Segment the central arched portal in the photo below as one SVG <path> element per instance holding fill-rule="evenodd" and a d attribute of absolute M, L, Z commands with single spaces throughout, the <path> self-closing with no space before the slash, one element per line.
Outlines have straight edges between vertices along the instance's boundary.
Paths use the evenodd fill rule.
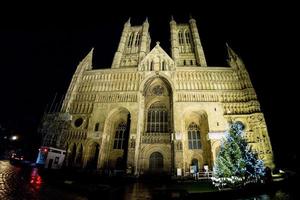
<path fill-rule="evenodd" d="M 173 162 L 173 156 L 171 142 L 171 135 L 173 128 L 173 109 L 172 88 L 169 82 L 165 78 L 161 77 L 156 77 L 146 82 L 144 90 L 145 105 L 144 130 L 142 136 L 141 149 L 143 149 L 141 162 L 140 166 L 143 166 L 142 171 L 146 172 L 159 172 L 170 173 L 174 165 Z"/>

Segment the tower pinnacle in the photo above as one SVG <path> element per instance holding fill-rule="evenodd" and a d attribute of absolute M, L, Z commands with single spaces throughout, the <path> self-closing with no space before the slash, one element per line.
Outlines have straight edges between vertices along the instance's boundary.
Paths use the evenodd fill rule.
<path fill-rule="evenodd" d="M 130 25 L 131 17 L 129 17 L 126 23 Z"/>

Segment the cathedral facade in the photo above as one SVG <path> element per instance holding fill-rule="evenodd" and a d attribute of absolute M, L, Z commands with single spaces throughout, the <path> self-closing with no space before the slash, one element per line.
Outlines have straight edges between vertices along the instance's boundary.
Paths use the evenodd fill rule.
<path fill-rule="evenodd" d="M 43 135 L 43 145 L 67 149 L 66 165 L 81 168 L 123 170 L 136 175 L 153 172 L 172 174 L 178 170 L 185 174 L 189 173 L 191 164 L 202 170 L 205 165 L 212 169 L 223 138 L 228 127 L 230 121 L 241 121 L 245 126 L 245 136 L 252 147 L 264 161 L 266 166 L 273 168 L 273 154 L 265 120 L 258 101 L 248 73 L 242 61 L 234 51 L 228 46 L 228 66 L 207 66 L 195 19 L 191 19 L 186 23 L 176 23 L 173 18 L 170 22 L 170 28 L 171 54 L 166 53 L 157 42 L 154 48 L 150 49 L 151 38 L 147 18 L 141 26 L 132 26 L 129 20 L 125 23 L 118 47 L 110 69 L 92 69 L 93 50 L 79 63 L 71 81 L 60 111 L 56 113 L 49 113 L 44 116 L 43 122 L 40 130 Z"/>

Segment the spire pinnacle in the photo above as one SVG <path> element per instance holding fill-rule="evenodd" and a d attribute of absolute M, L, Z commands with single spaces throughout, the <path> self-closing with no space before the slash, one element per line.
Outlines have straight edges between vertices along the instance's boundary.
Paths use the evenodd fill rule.
<path fill-rule="evenodd" d="M 78 66 L 78 67 L 80 66 L 84 66 L 82 67 L 86 70 L 87 69 L 92 69 L 92 68 L 93 52 L 94 48 L 92 48 L 87 55 L 86 55 Z"/>
<path fill-rule="evenodd" d="M 238 69 L 245 69 L 245 66 L 241 58 L 232 50 L 230 46 L 226 43 L 227 50 L 228 56 L 228 57 L 227 61 L 230 67 Z"/>
<path fill-rule="evenodd" d="M 171 17 L 170 24 L 176 24 L 176 20 L 175 22 L 174 18 L 172 14 Z"/>
<path fill-rule="evenodd" d="M 148 23 L 148 18 L 147 16 L 144 22 L 144 23 Z"/>
<path fill-rule="evenodd" d="M 189 22 L 191 23 L 195 23 L 196 21 L 192 16 L 191 12 L 189 15 L 190 20 L 189 18 Z"/>
<path fill-rule="evenodd" d="M 92 48 L 87 55 L 86 58 L 88 57 L 92 57 L 93 55 L 94 47 L 92 47 Z"/>
<path fill-rule="evenodd" d="M 130 25 L 130 23 L 131 17 L 129 17 L 126 23 Z"/>
<path fill-rule="evenodd" d="M 236 59 L 237 55 L 231 48 L 226 41 L 225 45 L 226 44 L 227 51 L 229 59 Z"/>

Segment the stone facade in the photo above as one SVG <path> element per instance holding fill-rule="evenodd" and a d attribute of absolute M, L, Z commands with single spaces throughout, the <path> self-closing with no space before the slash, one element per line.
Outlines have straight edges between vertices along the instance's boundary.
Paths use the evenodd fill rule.
<path fill-rule="evenodd" d="M 172 19 L 170 23 L 171 49 L 171 57 L 160 47 L 159 41 L 154 48 L 150 50 L 150 43 L 149 24 L 147 20 L 140 26 L 132 26 L 129 20 L 125 23 L 121 38 L 110 69 L 93 69 L 92 64 L 93 50 L 80 62 L 74 74 L 61 108 L 60 112 L 45 115 L 41 130 L 44 136 L 43 144 L 67 149 L 66 165 L 71 166 L 99 169 L 130 169 L 135 175 L 151 172 L 164 172 L 169 174 L 179 167 L 185 172 L 189 172 L 191 164 L 198 165 L 200 171 L 206 164 L 212 169 L 216 155 L 220 147 L 220 141 L 228 127 L 228 121 L 242 121 L 245 125 L 246 137 L 253 148 L 265 162 L 267 166 L 274 168 L 272 150 L 266 124 L 254 89 L 247 71 L 242 61 L 228 45 L 228 61 L 229 67 L 208 67 L 206 62 L 195 19 L 191 19 L 185 24 L 178 24 Z"/>

